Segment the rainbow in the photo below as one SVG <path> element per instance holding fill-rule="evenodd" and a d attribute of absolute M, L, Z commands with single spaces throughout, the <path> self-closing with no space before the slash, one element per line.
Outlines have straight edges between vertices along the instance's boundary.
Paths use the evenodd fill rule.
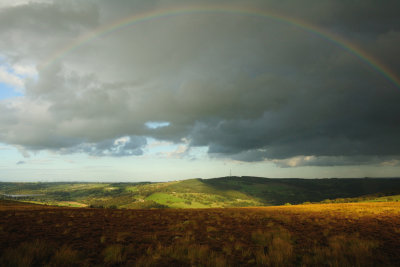
<path fill-rule="evenodd" d="M 52 54 L 38 66 L 39 70 L 46 68 L 69 53 L 89 42 L 99 37 L 120 29 L 124 27 L 133 25 L 156 19 L 160 19 L 170 17 L 181 15 L 200 14 L 205 13 L 228 14 L 266 18 L 275 21 L 294 26 L 331 42 L 358 58 L 362 62 L 367 65 L 376 72 L 380 74 L 398 88 L 400 89 L 400 80 L 394 72 L 376 58 L 365 52 L 362 48 L 339 35 L 329 31 L 321 27 L 316 26 L 299 19 L 286 16 L 276 13 L 252 8 L 240 7 L 214 6 L 200 6 L 178 7 L 167 8 L 129 16 L 99 27 L 73 40 Z"/>

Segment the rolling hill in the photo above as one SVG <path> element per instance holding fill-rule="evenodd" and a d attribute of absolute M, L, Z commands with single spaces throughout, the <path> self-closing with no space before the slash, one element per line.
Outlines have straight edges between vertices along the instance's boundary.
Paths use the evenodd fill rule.
<path fill-rule="evenodd" d="M 139 183 L 0 183 L 0 193 L 3 198 L 12 198 L 37 203 L 80 207 L 84 206 L 118 208 L 206 208 L 229 207 L 267 206 L 289 204 L 298 204 L 306 202 L 329 202 L 333 200 L 339 202 L 349 201 L 354 202 L 381 197 L 381 201 L 385 201 L 383 197 L 400 194 L 400 178 L 363 178 L 341 179 L 337 178 L 325 179 L 299 179 L 291 178 L 283 179 L 252 177 L 222 177 L 210 179 L 192 179 L 160 183 L 143 182 Z M 398 198 L 388 198 L 394 200 Z"/>

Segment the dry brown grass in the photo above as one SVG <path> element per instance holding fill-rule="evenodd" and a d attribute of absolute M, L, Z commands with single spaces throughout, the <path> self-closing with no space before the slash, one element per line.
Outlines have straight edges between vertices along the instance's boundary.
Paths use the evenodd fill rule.
<path fill-rule="evenodd" d="M 291 264 L 293 260 L 293 249 L 291 237 L 290 233 L 284 228 L 280 227 L 275 229 L 271 229 L 264 231 L 258 231 L 252 233 L 252 240 L 261 247 L 256 250 L 255 255 L 257 265 L 264 266 L 287 266 Z"/>
<path fill-rule="evenodd" d="M 313 247 L 313 254 L 303 257 L 302 266 L 324 266 L 337 267 L 346 266 L 350 267 L 375 266 L 373 259 L 373 249 L 379 246 L 377 242 L 362 239 L 355 235 L 346 236 L 344 235 L 338 235 L 330 238 L 329 241 L 328 246 L 318 247 Z"/>
<path fill-rule="evenodd" d="M 125 262 L 126 258 L 125 249 L 122 245 L 116 244 L 111 245 L 107 246 L 103 252 L 104 257 L 104 261 L 105 265 L 110 266 L 112 266 L 120 264 L 124 262 Z"/>
<path fill-rule="evenodd" d="M 74 208 L 55 208 L 21 205 L 15 207 L 8 205 L 0 206 L 0 266 L 182 266 L 396 266 L 400 261 L 400 203 L 354 203 L 350 204 L 332 204 L 288 206 L 260 208 L 246 208 L 183 210 L 117 210 Z"/>
<path fill-rule="evenodd" d="M 53 257 L 51 258 L 49 263 L 48 266 L 55 267 L 69 267 L 80 266 L 84 266 L 86 265 L 83 259 L 83 256 L 77 251 L 69 247 L 64 245 L 54 253 Z"/>
<path fill-rule="evenodd" d="M 14 248 L 8 248 L 4 250 L 0 259 L 0 266 L 18 266 L 22 267 L 29 266 L 39 266 L 47 262 L 50 258 L 53 252 L 52 247 L 49 247 L 47 243 L 40 240 L 36 240 L 32 242 L 25 242 L 21 243 L 18 247 Z"/>
<path fill-rule="evenodd" d="M 229 266 L 227 259 L 224 255 L 211 250 L 209 246 L 205 245 L 195 245 L 181 244 L 177 243 L 177 244 L 169 246 L 163 246 L 161 245 L 151 249 L 147 249 L 147 254 L 139 258 L 136 263 L 136 266 L 167 266 L 168 263 L 172 266 Z"/>

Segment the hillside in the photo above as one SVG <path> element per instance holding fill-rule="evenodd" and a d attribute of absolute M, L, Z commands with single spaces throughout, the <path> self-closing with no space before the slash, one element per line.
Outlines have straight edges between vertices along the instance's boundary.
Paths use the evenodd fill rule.
<path fill-rule="evenodd" d="M 287 203 L 296 204 L 307 202 L 319 202 L 324 201 L 328 202 L 335 199 L 354 199 L 350 202 L 362 200 L 364 196 L 376 196 L 375 198 L 400 194 L 400 178 L 394 178 L 314 179 L 277 179 L 254 177 L 223 177 L 211 179 L 193 179 L 161 183 L 144 182 L 140 183 L 0 183 L 0 193 L 3 198 L 10 198 L 44 204 L 80 207 L 88 206 L 95 207 L 128 208 L 206 208 L 260 206 L 282 205 Z M 395 200 L 398 198 L 385 198 Z"/>
<path fill-rule="evenodd" d="M 394 195 L 400 193 L 400 178 L 345 178 L 317 179 L 298 179 L 294 178 L 280 179 L 273 179 L 253 177 L 225 177 L 216 179 L 202 180 L 215 188 L 229 188 L 233 190 L 237 190 L 260 200 L 267 205 L 281 205 L 286 203 L 297 204 L 305 202 L 319 202 L 327 199 L 348 198 L 354 198 L 374 194 L 378 194 L 383 196 Z"/>

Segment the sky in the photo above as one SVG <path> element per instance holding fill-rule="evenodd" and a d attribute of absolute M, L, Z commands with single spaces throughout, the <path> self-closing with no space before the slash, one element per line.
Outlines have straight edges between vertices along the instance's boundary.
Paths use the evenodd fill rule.
<path fill-rule="evenodd" d="M 342 177 L 400 177 L 400 15 L 400 2 L 396 0 L 381 1 L 293 0 L 195 0 L 114 0 L 0 0 L 0 181 L 167 181 L 194 178 L 207 178 L 234 175 L 241 176 L 319 178 Z"/>

